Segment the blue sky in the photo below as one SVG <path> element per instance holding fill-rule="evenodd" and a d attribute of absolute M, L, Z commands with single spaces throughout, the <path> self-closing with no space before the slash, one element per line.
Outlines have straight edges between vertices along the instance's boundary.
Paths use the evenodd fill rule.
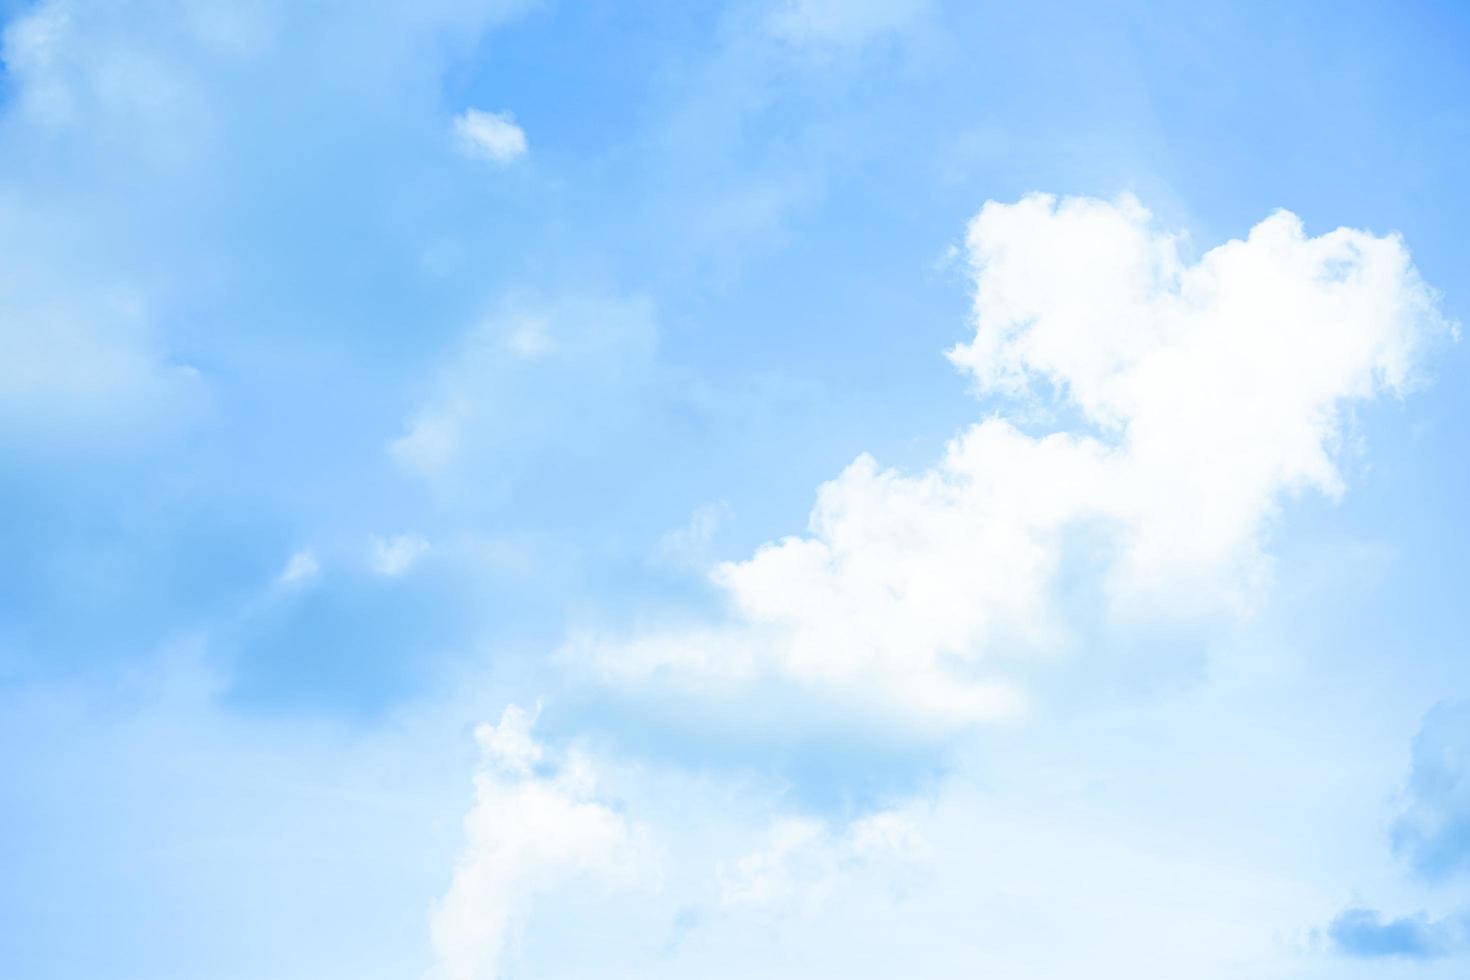
<path fill-rule="evenodd" d="M 947 977 L 1450 978 L 1470 962 L 1470 676 L 1464 560 L 1470 540 L 1466 319 L 1470 20 L 1456 4 L 968 4 L 929 0 L 733 0 L 727 3 L 572 4 L 550 0 L 431 0 L 409 5 L 153 0 L 106 4 L 0 2 L 0 798 L 0 973 L 35 978 Z"/>

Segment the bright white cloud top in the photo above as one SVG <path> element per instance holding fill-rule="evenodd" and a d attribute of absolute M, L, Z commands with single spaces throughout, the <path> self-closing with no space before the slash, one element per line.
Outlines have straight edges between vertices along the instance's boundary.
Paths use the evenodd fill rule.
<path fill-rule="evenodd" d="M 1310 238 L 1295 215 L 1277 211 L 1239 239 L 1187 261 L 1180 237 L 1161 230 L 1138 202 L 1030 196 L 1015 204 L 988 203 L 970 224 L 965 244 L 975 289 L 975 339 L 948 352 L 952 361 L 973 376 L 981 395 L 1001 395 L 1014 408 L 970 427 L 951 441 L 940 464 L 914 475 L 887 470 L 866 454 L 820 489 L 807 534 L 769 543 L 747 560 L 722 563 L 711 574 L 731 610 L 727 623 L 618 640 L 581 636 L 565 653 L 625 680 L 660 671 L 739 683 L 770 674 L 850 700 L 898 709 L 922 726 L 948 727 L 1011 713 L 1020 699 L 997 660 L 1056 643 L 1067 627 L 1054 593 L 1061 574 L 1101 574 L 1111 613 L 1175 616 L 1247 609 L 1269 573 L 1264 539 L 1284 497 L 1304 491 L 1339 495 L 1346 419 L 1353 405 L 1405 390 L 1424 345 L 1449 330 L 1399 238 L 1345 228 Z M 1024 420 L 1038 412 L 1076 422 L 1063 430 L 1033 436 Z M 1089 568 L 1064 569 L 1068 554 L 1088 554 Z"/>
<path fill-rule="evenodd" d="M 467 155 L 501 165 L 510 163 L 527 153 L 527 141 L 524 131 L 517 125 L 509 112 L 489 112 L 473 108 L 468 108 L 453 119 L 453 128 L 461 150 Z"/>

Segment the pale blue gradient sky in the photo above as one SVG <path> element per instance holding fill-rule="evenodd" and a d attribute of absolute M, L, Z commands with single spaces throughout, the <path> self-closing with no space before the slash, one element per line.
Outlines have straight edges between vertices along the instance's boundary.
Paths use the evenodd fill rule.
<path fill-rule="evenodd" d="M 0 111 L 0 975 L 39 978 L 398 978 L 447 969 L 429 923 L 464 853 L 478 725 L 539 702 L 547 779 L 573 748 L 593 760 L 606 809 L 639 830 L 658 872 L 517 884 L 503 976 L 1180 976 L 1382 977 L 1460 977 L 1470 956 L 1470 809 L 1466 573 L 1470 528 L 1470 363 L 1464 343 L 1435 339 L 1412 390 L 1355 404 L 1339 458 L 1344 494 L 1283 496 L 1269 527 L 1270 581 L 1247 614 L 1115 623 L 1089 603 L 1086 567 L 1063 578 L 1068 650 L 1015 666 L 1030 705 L 1021 719 L 934 733 L 772 679 L 738 690 L 609 684 L 567 660 L 568 638 L 704 620 L 721 607 L 705 570 L 805 528 L 816 490 L 862 453 L 909 472 L 931 465 L 962 426 L 1001 413 L 1034 431 L 1088 429 L 1068 404 L 1026 405 L 974 387 L 942 354 L 974 336 L 962 240 L 980 206 L 1034 192 L 1141 200 L 1191 259 L 1286 207 L 1316 236 L 1341 226 L 1401 235 L 1448 321 L 1468 319 L 1470 16 L 1455 3 L 1026 5 L 808 0 L 608 4 L 466 0 L 386 4 L 0 2 L 6 25 Z M 742 863 L 783 819 L 818 825 L 782 894 L 758 909 L 729 900 Z M 921 829 L 930 857 L 897 868 L 854 856 L 864 818 L 892 811 Z M 504 163 L 466 153 L 452 122 L 466 108 L 511 114 L 529 149 Z M 1330 925 L 1351 908 L 1438 930 L 1417 945 L 1360 917 L 1348 943 Z"/>

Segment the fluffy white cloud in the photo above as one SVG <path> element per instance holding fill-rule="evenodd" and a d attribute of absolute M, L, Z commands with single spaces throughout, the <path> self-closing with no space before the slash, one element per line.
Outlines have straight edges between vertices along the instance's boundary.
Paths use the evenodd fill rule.
<path fill-rule="evenodd" d="M 1282 211 L 1190 264 L 1181 253 L 1179 237 L 1159 230 L 1146 210 L 1130 197 L 1113 202 L 1034 195 L 1012 205 L 988 203 L 968 227 L 967 248 L 975 286 L 975 339 L 948 352 L 986 394 L 1008 396 L 1030 415 L 1032 399 L 1050 393 L 1059 417 L 1078 416 L 1072 430 L 1034 436 L 1001 416 L 975 424 L 952 440 L 939 464 L 915 475 L 886 470 L 865 455 L 820 489 L 807 534 L 768 543 L 747 560 L 721 564 L 711 573 L 731 608 L 728 622 L 613 641 L 584 636 L 565 652 L 623 678 L 663 671 L 731 680 L 770 674 L 901 710 L 943 726 L 1014 710 L 1018 696 L 997 672 L 995 653 L 1047 647 L 1063 634 L 1054 592 L 1062 573 L 1099 574 L 1113 612 L 1182 614 L 1248 610 L 1269 575 L 1263 540 L 1284 496 L 1308 489 L 1337 496 L 1344 416 L 1352 404 L 1406 388 L 1421 344 L 1445 327 L 1400 238 L 1347 229 L 1309 238 L 1297 217 Z M 1071 553 L 1084 556 L 1074 569 L 1062 560 Z"/>
<path fill-rule="evenodd" d="M 509 112 L 492 113 L 469 107 L 453 119 L 453 129 L 462 151 L 470 156 L 499 164 L 507 164 L 524 155 L 528 149 L 524 132 L 516 123 Z"/>
<path fill-rule="evenodd" d="M 988 204 L 970 226 L 967 245 L 976 284 L 976 338 L 950 352 L 953 362 L 972 372 L 982 388 L 1015 395 L 1048 386 L 1102 430 L 1103 438 L 1089 441 L 1108 455 L 1102 482 L 1078 495 L 1074 510 L 1097 512 L 1124 525 L 1124 549 L 1112 584 L 1122 592 L 1181 595 L 1183 586 L 1208 601 L 1227 593 L 1244 599 L 1261 572 L 1261 531 L 1282 493 L 1310 489 L 1336 496 L 1343 485 L 1333 457 L 1341 447 L 1343 414 L 1351 403 L 1404 390 L 1418 347 L 1441 326 L 1430 290 L 1419 280 L 1401 239 L 1344 228 L 1310 239 L 1296 216 L 1281 210 L 1257 225 L 1246 239 L 1213 248 L 1191 266 L 1180 257 L 1178 236 L 1160 233 L 1137 201 L 1057 200 L 1038 194 L 1012 206 Z"/>
<path fill-rule="evenodd" d="M 595 784 L 588 761 L 572 752 L 548 766 L 546 750 L 532 737 L 533 716 L 513 705 L 506 708 L 498 725 L 483 725 L 475 732 L 483 760 L 475 778 L 475 804 L 464 820 L 466 844 L 447 893 L 432 911 L 431 936 L 437 959 L 434 975 L 449 980 L 482 980 L 499 976 L 499 963 L 507 935 L 530 896 L 560 881 L 581 876 L 626 879 L 637 871 L 636 832 L 623 817 L 595 798 Z"/>

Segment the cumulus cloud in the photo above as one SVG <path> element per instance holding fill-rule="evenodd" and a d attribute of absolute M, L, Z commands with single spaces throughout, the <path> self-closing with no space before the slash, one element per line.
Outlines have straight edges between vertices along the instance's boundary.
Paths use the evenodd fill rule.
<path fill-rule="evenodd" d="M 548 752 L 531 734 L 535 716 L 513 705 L 506 708 L 498 724 L 480 726 L 476 732 L 482 762 L 475 776 L 475 803 L 464 822 L 466 841 L 449 889 L 431 914 L 431 937 L 437 960 L 433 975 L 444 980 L 489 980 L 501 975 L 500 958 L 509 933 L 531 897 L 559 882 L 580 878 L 627 880 L 638 871 L 636 830 L 619 814 L 597 799 L 595 781 L 588 760 L 572 752 L 548 762 Z"/>
<path fill-rule="evenodd" d="M 473 108 L 468 108 L 454 118 L 452 126 L 461 150 L 469 156 L 499 164 L 507 164 L 526 154 L 527 143 L 524 131 L 517 125 L 509 112 L 488 112 Z"/>
<path fill-rule="evenodd" d="M 1337 496 L 1344 488 L 1333 457 L 1340 448 L 1344 413 L 1352 403 L 1406 388 L 1417 349 L 1440 325 L 1431 291 L 1419 280 L 1401 239 L 1344 228 L 1309 238 L 1297 216 L 1280 210 L 1252 229 L 1248 237 L 1212 249 L 1191 266 L 1181 259 L 1178 236 L 1160 233 L 1137 201 L 1061 200 L 1037 195 L 1012 206 L 987 205 L 969 227 L 968 248 L 976 285 L 976 338 L 949 353 L 984 389 L 1018 396 L 1048 386 L 1102 430 L 1109 457 L 1094 509 L 1124 525 L 1127 534 L 1113 585 L 1129 593 L 1181 593 L 1172 583 L 1238 598 L 1261 573 L 1261 532 L 1282 493 L 1310 489 Z"/>
<path fill-rule="evenodd" d="M 965 723 L 1016 709 L 1019 695 L 995 667 L 995 653 L 1051 647 L 1063 634 L 1055 592 L 1062 573 L 1096 574 L 1111 613 L 1133 616 L 1248 612 L 1270 576 L 1265 541 L 1283 499 L 1308 490 L 1336 497 L 1344 489 L 1337 463 L 1351 406 L 1409 387 L 1420 348 L 1446 326 L 1399 237 L 1343 228 L 1312 238 L 1293 214 L 1277 211 L 1249 232 L 1188 262 L 1181 237 L 1161 230 L 1140 203 L 1032 195 L 1014 204 L 988 203 L 970 224 L 965 245 L 974 285 L 974 338 L 947 353 L 985 395 L 1007 399 L 1017 420 L 994 416 L 955 436 L 937 466 L 911 474 L 884 468 L 866 454 L 819 490 L 806 534 L 770 542 L 746 560 L 722 563 L 711 572 L 731 613 L 725 622 L 617 639 L 586 635 L 567 645 L 569 659 L 590 660 L 612 677 L 637 678 L 656 672 L 737 681 L 768 674 L 892 707 L 939 724 Z M 1057 417 L 1077 419 L 1065 430 L 1033 435 L 1020 422 L 1048 395 Z M 1063 557 L 1077 551 L 1088 557 L 1081 568 L 1064 568 Z"/>

